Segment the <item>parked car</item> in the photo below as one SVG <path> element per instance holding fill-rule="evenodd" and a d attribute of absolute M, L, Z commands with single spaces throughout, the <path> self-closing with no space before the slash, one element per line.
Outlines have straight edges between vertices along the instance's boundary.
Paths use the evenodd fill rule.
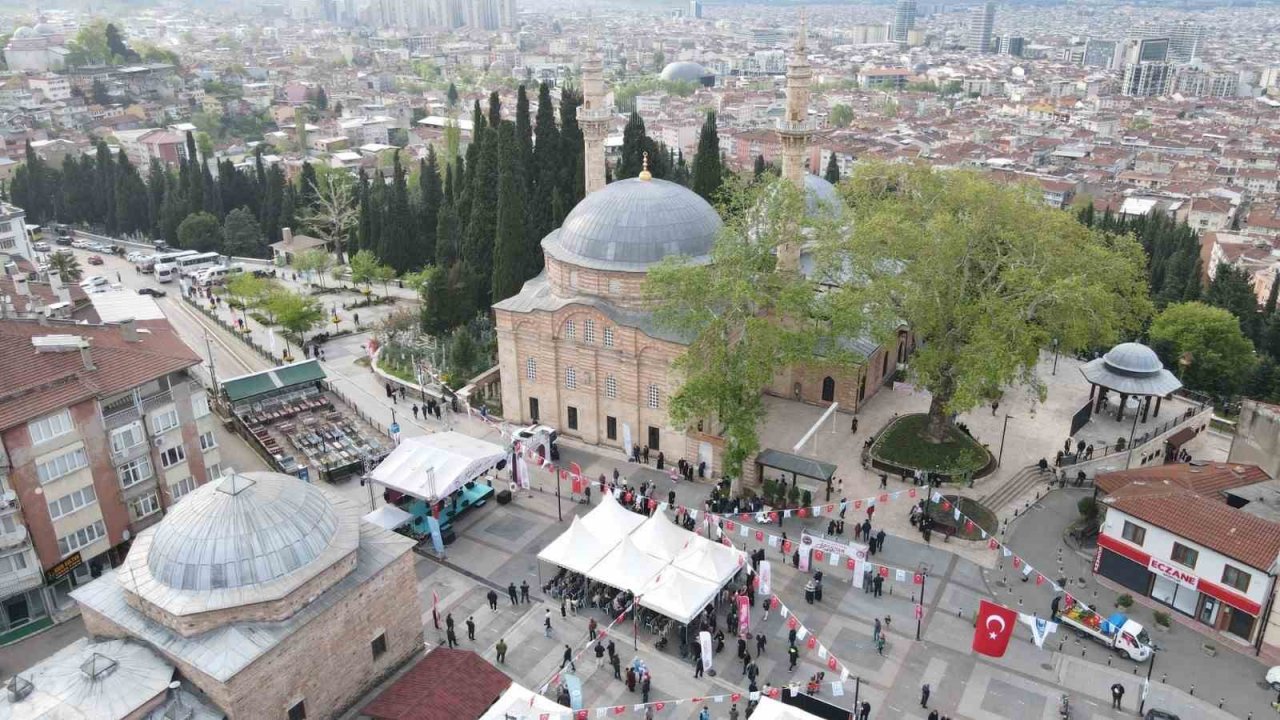
<path fill-rule="evenodd" d="M 107 285 L 109 282 L 107 278 L 97 275 L 84 278 L 80 281 L 79 286 L 86 289 L 94 287 L 103 286 Z"/>
<path fill-rule="evenodd" d="M 70 246 L 79 249 L 90 249 L 93 244 L 87 240 L 79 238 L 70 239 Z"/>
<path fill-rule="evenodd" d="M 145 287 L 136 291 L 140 295 L 146 295 L 154 297 L 165 297 L 167 293 L 163 290 L 154 288 Z"/>
<path fill-rule="evenodd" d="M 56 238 L 55 243 L 60 246 L 72 246 L 73 240 L 68 236 L 61 235 Z"/>
<path fill-rule="evenodd" d="M 1180 720 L 1179 716 L 1167 711 L 1156 709 L 1151 709 L 1146 711 L 1143 717 L 1143 720 Z"/>
<path fill-rule="evenodd" d="M 105 260 L 99 255 L 92 255 L 88 257 L 87 262 L 91 265 L 103 265 Z"/>
<path fill-rule="evenodd" d="M 32 248 L 37 252 L 49 252 L 51 248 L 47 242 L 43 241 L 38 241 L 32 244 Z"/>
<path fill-rule="evenodd" d="M 149 254 L 138 251 L 131 251 L 126 255 L 125 259 L 131 263 L 135 263 L 146 257 Z"/>

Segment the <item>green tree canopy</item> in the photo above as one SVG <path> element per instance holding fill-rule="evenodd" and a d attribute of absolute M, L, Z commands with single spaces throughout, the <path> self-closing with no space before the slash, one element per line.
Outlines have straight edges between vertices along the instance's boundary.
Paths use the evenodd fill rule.
<path fill-rule="evenodd" d="M 828 162 L 824 174 L 824 179 L 834 185 L 839 183 L 840 179 L 840 170 L 837 156 L 835 152 L 830 153 Z"/>
<path fill-rule="evenodd" d="M 221 250 L 223 241 L 222 228 L 216 217 L 206 212 L 197 212 L 188 216 L 178 227 L 178 240 L 180 247 L 199 252 L 213 252 Z"/>
<path fill-rule="evenodd" d="M 1227 310 L 1239 320 L 1241 328 L 1247 337 L 1255 339 L 1258 335 L 1259 324 L 1258 301 L 1248 270 L 1221 263 L 1217 266 L 1213 279 L 1204 293 L 1203 300 L 1207 304 Z"/>
<path fill-rule="evenodd" d="M 83 271 L 78 258 L 70 252 L 63 251 L 50 255 L 49 262 L 50 268 L 57 273 L 63 282 L 77 282 L 81 279 Z"/>
<path fill-rule="evenodd" d="M 290 291 L 282 291 L 270 295 L 266 302 L 267 307 L 278 325 L 302 339 L 305 333 L 323 321 L 325 316 L 322 306 L 317 300 Z"/>
<path fill-rule="evenodd" d="M 1252 372 L 1255 361 L 1253 343 L 1242 333 L 1240 321 L 1229 311 L 1199 302 L 1187 302 L 1168 306 L 1156 318 L 1149 331 L 1152 346 L 1161 356 L 1167 367 L 1181 367 L 1184 357 L 1188 362 L 1181 381 L 1189 388 L 1221 396 L 1230 396 L 1239 391 Z"/>
<path fill-rule="evenodd" d="M 1043 396 L 1044 386 L 1034 372 L 1040 351 L 1057 338 L 1063 351 L 1106 345 L 1137 330 L 1150 312 L 1142 250 L 1132 238 L 1091 231 L 1067 213 L 1047 207 L 1032 187 L 996 185 L 975 172 L 934 170 L 924 165 L 864 164 L 841 187 L 851 214 L 844 222 L 857 231 L 832 233 L 819 238 L 819 275 L 838 286 L 831 294 L 832 321 L 846 338 L 868 331 L 878 340 L 887 344 L 903 323 L 915 335 L 918 348 L 910 366 L 916 382 L 931 393 L 929 439 L 944 438 L 952 416 L 999 397 L 1005 387 L 1019 382 Z"/>
<path fill-rule="evenodd" d="M 831 125 L 838 128 L 846 128 L 851 124 L 854 117 L 853 111 L 848 105 L 842 104 L 835 104 L 830 108 L 828 120 Z"/>
<path fill-rule="evenodd" d="M 243 257 L 258 257 L 262 255 L 264 246 L 262 231 L 251 210 L 245 207 L 240 207 L 229 212 L 226 217 L 223 228 L 223 250 L 228 256 Z"/>

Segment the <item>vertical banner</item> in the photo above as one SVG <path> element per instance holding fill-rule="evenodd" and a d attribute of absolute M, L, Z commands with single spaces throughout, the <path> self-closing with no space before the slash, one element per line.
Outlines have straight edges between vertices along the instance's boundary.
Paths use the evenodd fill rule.
<path fill-rule="evenodd" d="M 751 617 L 749 599 L 745 594 L 737 595 L 739 627 L 738 630 L 739 636 L 747 636 L 750 632 L 750 623 Z"/>
<path fill-rule="evenodd" d="M 629 423 L 623 423 L 622 429 L 623 431 L 623 449 L 626 454 L 627 459 L 631 458 L 632 438 L 631 429 Z"/>
<path fill-rule="evenodd" d="M 709 631 L 704 630 L 699 633 L 699 642 L 704 669 L 704 671 L 709 671 L 712 669 L 713 655 L 713 648 L 712 637 Z"/>
<path fill-rule="evenodd" d="M 799 550 L 799 570 L 806 573 L 810 568 L 810 547 L 801 547 Z"/>
<path fill-rule="evenodd" d="M 863 575 L 866 570 L 867 554 L 866 546 L 859 546 L 851 543 L 853 564 L 853 577 L 852 579 L 853 587 L 859 589 L 863 589 Z"/>
<path fill-rule="evenodd" d="M 762 596 L 767 597 L 772 594 L 771 587 L 771 563 L 767 560 L 762 560 L 759 564 L 758 570 L 759 584 L 758 593 Z"/>
<path fill-rule="evenodd" d="M 444 557 L 444 546 L 438 519 L 433 515 L 428 516 L 427 520 L 432 541 L 433 547 L 438 555 Z"/>

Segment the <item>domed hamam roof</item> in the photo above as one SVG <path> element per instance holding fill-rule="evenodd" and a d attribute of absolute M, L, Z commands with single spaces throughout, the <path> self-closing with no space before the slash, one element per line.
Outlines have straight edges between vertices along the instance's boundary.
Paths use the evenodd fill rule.
<path fill-rule="evenodd" d="M 320 488 L 290 475 L 268 472 L 232 473 L 196 489 L 172 508 L 161 522 L 139 535 L 119 577 L 126 588 L 177 615 L 280 599 L 357 549 L 359 512 L 342 512 Z"/>
<path fill-rule="evenodd" d="M 681 255 L 705 262 L 722 223 L 715 210 L 698 195 L 678 184 L 657 179 L 647 180 L 637 178 L 614 182 L 587 196 L 569 214 L 561 227 L 542 240 L 542 246 L 551 256 L 568 264 L 597 269 L 639 272 L 671 255 Z"/>
<path fill-rule="evenodd" d="M 806 212 L 811 216 L 828 213 L 838 213 L 843 207 L 843 202 L 834 186 L 821 176 L 806 172 L 804 176 Z"/>
<path fill-rule="evenodd" d="M 667 64 L 661 72 L 660 77 L 663 81 L 686 82 L 699 82 L 703 77 L 712 74 L 701 65 L 695 62 L 679 61 Z"/>
<path fill-rule="evenodd" d="M 1148 396 L 1165 396 L 1182 387 L 1181 382 L 1170 372 L 1166 370 L 1156 353 L 1150 348 L 1140 343 L 1128 342 L 1116 345 L 1102 357 L 1091 361 L 1082 366 L 1081 372 L 1091 383 L 1126 394 Z"/>

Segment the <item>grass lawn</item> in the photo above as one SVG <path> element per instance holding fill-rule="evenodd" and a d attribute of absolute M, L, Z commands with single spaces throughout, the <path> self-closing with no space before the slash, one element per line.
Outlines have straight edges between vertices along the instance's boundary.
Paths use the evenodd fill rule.
<path fill-rule="evenodd" d="M 925 431 L 928 421 L 928 414 L 913 414 L 900 417 L 894 422 L 877 438 L 870 451 L 874 457 L 897 466 L 939 472 L 952 476 L 979 470 L 985 466 L 989 459 L 989 452 L 976 441 L 953 426 L 946 441 L 936 444 L 925 439 Z"/>
<path fill-rule="evenodd" d="M 988 534 L 994 534 L 1000 525 L 994 513 L 974 499 L 952 495 L 945 495 L 943 499 L 951 504 L 951 510 L 944 510 L 941 503 L 928 502 L 928 510 L 938 525 L 956 529 L 955 536 L 962 539 L 975 540 L 982 538 L 980 529 L 986 530 Z M 966 531 L 964 517 L 971 519 L 976 524 L 972 532 Z M 955 520 L 954 513 L 957 503 L 962 515 L 962 520 Z"/>

